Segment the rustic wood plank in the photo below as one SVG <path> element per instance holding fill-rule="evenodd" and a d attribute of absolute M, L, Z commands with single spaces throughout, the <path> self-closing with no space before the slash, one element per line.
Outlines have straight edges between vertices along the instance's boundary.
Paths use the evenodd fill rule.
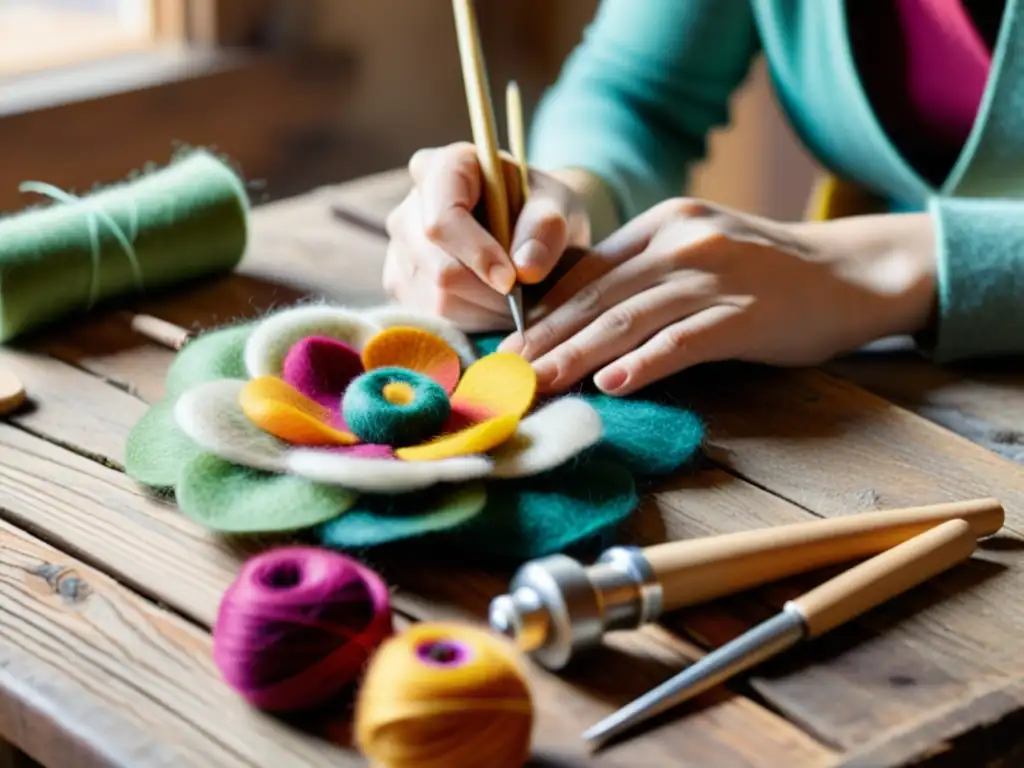
<path fill-rule="evenodd" d="M 235 573 L 242 553 L 229 543 L 181 516 L 171 503 L 151 498 L 122 474 L 6 425 L 0 425 L 0 517 L 46 540 L 139 591 L 208 627 L 213 623 L 219 598 Z M 777 765 L 779 760 L 796 760 L 798 764 L 817 765 L 832 753 L 751 702 L 726 696 L 722 702 L 671 730 L 668 736 L 656 734 L 633 741 L 629 750 L 610 752 L 592 764 L 629 767 L 640 755 L 650 755 L 655 765 L 674 755 L 680 765 L 704 765 L 713 758 L 715 765 Z M 625 686 L 587 690 L 535 668 L 531 677 L 541 717 L 537 737 L 538 749 L 550 755 L 583 755 L 578 736 L 584 728 L 640 692 L 640 685 L 659 674 L 663 679 L 683 666 L 688 659 L 677 651 L 671 660 L 658 664 L 650 646 L 635 643 L 631 659 L 619 659 L 620 669 L 647 666 L 649 678 L 624 675 Z M 751 762 L 744 755 L 756 728 L 761 762 Z M 724 719 L 732 724 L 728 729 L 711 727 Z"/>
<path fill-rule="evenodd" d="M 1024 742 L 1019 735 L 1024 723 L 1024 683 L 1017 678 L 987 686 L 925 720 L 914 722 L 904 728 L 837 760 L 833 768 L 883 768 L 887 766 L 921 766 L 954 768 L 963 765 L 963 755 L 970 755 L 971 765 L 993 768 L 1008 768 L 1019 765 L 1024 761 Z M 1001 726 L 996 733 L 991 730 L 992 723 Z M 1013 731 L 1004 727 L 1008 721 L 1014 725 Z"/>
<path fill-rule="evenodd" d="M 0 426 L 0 457 L 7 446 L 15 455 L 0 472 L 0 506 L 8 509 L 19 525 L 38 531 L 108 569 L 121 580 L 207 625 L 214 619 L 218 597 L 236 567 L 237 554 L 219 538 L 180 519 L 169 502 L 148 497 L 119 472 L 95 470 L 88 462 L 12 429 Z M 799 764 L 814 765 L 832 754 L 749 700 L 719 691 L 694 704 L 699 713 L 650 735 L 639 747 L 660 761 L 684 755 L 696 765 L 712 759 L 723 765 L 770 765 L 777 759 L 797 759 Z M 603 689 L 587 690 L 581 677 L 568 683 L 552 676 L 540 686 L 553 703 L 572 701 L 576 727 L 553 727 L 544 739 L 546 754 L 570 755 L 580 747 L 574 742 L 582 728 L 611 712 L 615 702 L 622 704 L 679 670 L 694 657 L 677 650 L 664 659 L 664 643 L 654 645 L 636 638 L 626 641 L 624 648 L 604 653 L 597 668 L 605 669 Z M 26 354 L 0 352 L 0 360 L 24 363 L 16 369 L 26 385 L 51 407 L 31 424 L 39 434 L 60 435 L 66 419 L 73 417 L 76 404 L 56 396 L 51 402 L 40 393 L 72 391 L 95 395 L 88 400 L 91 411 L 125 414 L 128 422 L 145 406 L 129 394 L 108 388 L 87 374 L 52 360 L 38 366 L 28 365 Z M 118 457 L 130 426 L 115 419 L 74 433 L 74 447 L 80 455 L 105 458 L 101 451 L 115 445 Z M 400 596 L 395 603 L 419 618 L 432 618 L 441 612 L 416 610 L 424 605 L 411 594 Z M 605 756 L 610 765 L 629 764 L 639 746 L 632 741 Z M 501 590 L 501 581 L 479 573 L 472 582 L 492 596 Z M 168 580 L 159 575 L 181 562 L 194 563 L 187 577 Z M 450 574 L 443 580 L 453 601 L 463 600 L 457 588 L 464 580 L 463 574 Z M 139 557 L 138 543 L 152 540 L 154 524 L 164 525 L 147 556 Z M 461 617 L 485 621 L 486 609 L 478 604 L 473 612 L 462 611 Z M 66 491 L 47 488 L 58 475 Z M 45 512 L 31 501 L 45 493 Z M 84 530 L 76 519 L 84 514 L 92 523 Z M 587 696 L 574 695 L 575 686 L 583 686 Z M 417 583 L 415 576 L 402 580 L 405 585 Z M 104 405 L 99 394 L 105 391 L 109 399 Z M 736 753 L 723 751 L 723 743 Z M 761 754 L 768 763 L 753 758 Z"/>
<path fill-rule="evenodd" d="M 0 365 L 20 379 L 26 388 L 27 400 L 26 405 L 6 418 L 29 432 L 64 445 L 77 452 L 114 467 L 122 467 L 126 434 L 145 412 L 147 404 L 127 392 L 116 389 L 101 379 L 77 370 L 56 359 L 9 347 L 0 347 Z M 166 355 L 160 354 L 160 361 L 166 365 Z M 153 365 L 151 359 L 145 365 Z"/>
<path fill-rule="evenodd" d="M 79 457 L 0 424 L 0 457 L 11 452 L 12 458 L 0 472 L 0 508 L 21 526 L 37 532 L 116 575 L 118 579 L 208 626 L 213 619 L 220 594 L 237 566 L 239 553 L 224 541 L 181 518 L 170 503 L 150 497 L 120 473 L 93 465 L 87 458 L 119 457 L 128 429 L 143 405 L 131 393 L 114 389 L 64 363 L 0 349 L 0 362 L 16 364 L 23 381 L 48 407 L 15 418 L 16 424 L 41 436 L 64 441 Z M 629 744 L 629 748 L 607 753 L 600 764 L 630 766 L 638 754 L 648 754 L 652 761 L 684 760 L 691 765 L 775 765 L 779 759 L 815 766 L 832 753 L 750 700 L 720 691 L 701 701 L 710 707 L 696 712 L 682 724 Z M 627 643 L 628 652 L 614 654 L 612 667 L 621 671 L 621 683 L 590 690 L 539 671 L 534 678 L 543 710 L 550 710 L 538 735 L 539 751 L 565 759 L 580 755 L 579 732 L 650 685 L 679 670 L 690 658 L 677 647 L 666 657 L 665 644 L 637 638 Z M 244 291 L 226 292 L 219 303 L 201 287 L 195 309 L 191 298 L 152 304 L 146 308 L 192 328 L 223 322 L 225 311 L 233 318 L 252 304 Z M 138 338 L 120 354 L 103 354 L 106 375 L 129 384 L 127 390 L 160 396 L 156 382 L 139 387 L 134 381 L 137 375 L 161 380 L 173 355 L 169 350 L 147 349 L 145 366 L 137 364 Z M 70 434 L 62 425 L 76 413 L 75 403 L 59 396 L 61 391 L 83 391 L 92 410 L 124 414 Z M 312 227 L 301 230 L 316 244 L 299 275 L 303 280 L 323 270 L 325 258 L 349 241 L 347 230 L 340 239 L 318 240 Z M 64 334 L 64 353 L 88 370 L 94 360 L 95 337 L 85 333 L 70 344 Z M 275 205 L 283 223 L 318 219 L 283 205 Z M 167 573 L 179 562 L 193 563 L 187 578 L 168 579 Z M 404 610 L 420 605 L 400 594 L 395 600 Z M 338 280 L 336 296 L 358 283 Z M 328 217 L 326 231 L 336 234 L 337 222 Z M 379 255 L 380 239 L 371 238 L 375 253 Z M 66 491 L 51 487 L 56 476 Z M 436 614 L 410 611 L 422 619 Z M 453 574 L 448 584 L 459 584 L 459 574 Z M 373 263 L 366 255 L 355 254 L 364 263 Z M 255 239 L 256 251 L 267 246 Z M 347 266 L 337 274 L 354 274 Z M 364 275 L 361 285 L 373 285 Z"/>
<path fill-rule="evenodd" d="M 882 728 L 894 726 L 957 696 L 985 675 L 1005 671 L 1006 658 L 998 658 L 991 664 L 975 661 L 976 642 L 986 643 L 985 638 L 970 637 L 972 642 L 957 646 L 952 633 L 925 655 L 914 648 L 921 630 L 915 623 L 933 615 L 934 607 L 915 616 L 909 623 L 861 646 L 851 646 L 849 641 L 826 654 L 812 657 L 825 661 L 826 674 L 816 668 L 789 669 L 773 678 L 756 677 L 754 683 L 775 704 L 829 740 L 846 745 L 858 744 Z M 773 524 L 808 514 L 722 472 L 715 474 L 702 473 L 685 481 L 692 484 L 660 495 L 658 521 L 653 527 L 655 541 L 659 527 L 672 529 L 672 536 L 695 535 L 695 531 L 718 532 L 734 524 L 743 529 L 760 523 Z M 712 644 L 743 628 L 765 611 L 765 603 L 754 603 L 752 616 L 746 617 L 732 609 L 711 620 L 691 617 L 680 624 Z M 975 635 L 986 626 L 992 605 L 1000 605 L 1004 596 L 998 592 L 979 602 L 974 592 L 951 607 L 941 603 L 950 613 L 956 632 L 964 625 L 975 625 Z M 339 222 L 326 227 L 319 213 L 309 215 L 323 228 L 315 243 L 326 254 L 340 251 L 348 233 Z M 833 686 L 838 682 L 858 691 L 837 704 L 835 695 L 820 685 L 823 680 Z M 927 589 L 922 597 L 895 606 L 882 616 L 900 615 L 917 600 L 926 604 L 937 600 Z M 438 603 L 465 602 L 462 592 L 441 593 Z M 673 507 L 698 511 L 687 521 L 664 510 Z M 879 659 L 896 659 L 903 668 L 892 673 Z M 963 590 L 955 584 L 934 588 L 944 595 Z M 438 588 L 450 591 L 469 580 L 462 577 Z M 817 488 L 829 488 L 828 478 L 815 478 Z M 828 658 L 830 653 L 848 661 L 847 668 Z M 998 630 L 1006 634 L 1016 629 L 1016 620 Z M 775 445 L 760 445 L 761 453 L 770 455 Z M 926 685 L 906 685 L 900 682 L 908 678 Z M 863 681 L 865 669 L 873 669 L 875 675 Z M 777 604 L 769 591 L 766 595 L 767 605 Z M 791 403 L 773 404 L 786 412 Z M 378 264 L 383 245 L 377 242 Z M 416 580 L 417 592 L 422 592 L 424 585 Z M 186 314 L 188 301 L 179 303 Z M 744 410 L 738 418 L 751 418 Z M 313 210 L 323 210 L 320 200 Z M 995 557 L 1008 556 L 1005 549 Z M 750 509 L 761 510 L 751 517 Z"/>
<path fill-rule="evenodd" d="M 827 370 L 959 434 L 1017 463 L 1024 463 L 1024 377 L 1018 361 L 940 367 L 932 364 L 915 352 L 898 350 L 867 352 L 838 360 L 828 366 Z"/>
<path fill-rule="evenodd" d="M 5 522 L 0 522 L 0 623 L 4 641 L 0 646 L 0 734 L 47 766 L 121 766 L 129 768 L 156 766 L 353 766 L 362 764 L 352 751 L 300 733 L 276 719 L 249 708 L 221 682 L 211 660 L 210 634 L 138 597 L 108 577 Z"/>
<path fill-rule="evenodd" d="M 637 538 L 641 543 L 690 537 L 808 519 L 809 514 L 718 470 L 709 470 L 683 478 L 663 494 L 639 520 Z M 442 572 L 410 568 L 391 570 L 384 564 L 376 564 L 396 582 L 409 588 L 399 601 L 403 609 L 424 619 L 437 614 L 436 605 L 458 604 L 481 622 L 486 616 L 486 599 L 501 591 L 503 582 L 492 575 Z M 723 624 L 719 610 L 707 615 L 692 611 L 672 622 L 672 626 L 695 634 L 711 644 L 721 643 L 722 633 L 745 628 L 749 623 L 731 616 Z M 875 718 L 894 716 L 906 708 L 905 700 L 919 688 L 899 696 L 887 696 L 886 703 L 866 708 Z M 100 555 L 108 563 L 116 558 L 110 551 L 112 540 L 103 534 L 98 541 L 80 545 L 94 551 L 101 545 L 107 547 Z M 960 669 L 964 677 L 952 680 L 944 694 L 954 699 L 974 668 Z M 890 638 L 887 653 L 894 658 L 908 659 L 908 653 L 895 638 Z M 225 554 L 208 549 L 201 554 L 204 562 L 215 562 Z M 424 592 L 438 594 L 437 602 L 428 608 L 421 608 Z M 59 378 L 58 386 L 69 386 L 68 375 L 87 377 L 83 372 L 68 372 Z M 211 615 L 215 593 L 208 593 L 204 619 Z M 32 389 L 31 367 L 20 372 Z M 121 523 L 114 517 L 100 527 L 121 527 Z M 117 408 L 121 410 L 128 395 L 117 394 Z M 650 679 L 625 675 L 623 679 L 648 683 Z M 874 729 L 878 721 L 869 718 L 862 728 Z M 475 600 L 469 600 L 466 584 L 472 584 Z M 193 585 L 182 585 L 190 594 L 195 592 Z M 629 689 L 634 696 L 644 689 L 638 687 Z M 113 445 L 122 442 L 126 432 L 120 439 L 110 438 Z M 93 453 L 96 446 L 89 446 L 82 453 Z M 171 550 L 175 559 L 187 555 Z M 173 600 L 173 596 L 163 593 L 160 599 Z M 63 530 L 67 527 L 62 521 L 57 530 Z M 864 689 L 869 696 L 878 692 Z M 76 385 L 72 389 L 87 389 Z"/>

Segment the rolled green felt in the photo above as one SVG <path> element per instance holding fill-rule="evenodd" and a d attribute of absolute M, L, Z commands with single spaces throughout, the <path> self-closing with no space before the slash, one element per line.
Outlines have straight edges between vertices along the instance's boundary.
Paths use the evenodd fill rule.
<path fill-rule="evenodd" d="M 243 256 L 247 240 L 249 202 L 243 182 L 229 166 L 207 152 L 198 149 L 161 168 L 74 200 L 60 200 L 0 219 L 0 343 L 5 343 L 32 329 L 93 306 L 97 302 L 145 290 L 161 288 L 233 269 Z"/>

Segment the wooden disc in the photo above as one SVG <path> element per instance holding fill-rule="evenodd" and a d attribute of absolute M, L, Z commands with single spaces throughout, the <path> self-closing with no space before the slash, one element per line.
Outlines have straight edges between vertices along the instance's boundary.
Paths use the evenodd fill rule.
<path fill-rule="evenodd" d="M 6 369 L 0 368 L 0 415 L 5 415 L 11 413 L 22 405 L 27 397 L 23 384 L 14 373 Z"/>

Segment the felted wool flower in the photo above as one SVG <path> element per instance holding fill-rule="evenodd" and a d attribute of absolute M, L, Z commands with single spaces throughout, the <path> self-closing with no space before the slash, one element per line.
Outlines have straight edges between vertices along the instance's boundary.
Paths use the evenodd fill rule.
<path fill-rule="evenodd" d="M 283 310 L 259 321 L 206 333 L 185 346 L 168 373 L 165 399 L 152 407 L 131 433 L 126 454 L 126 471 L 143 484 L 174 491 L 181 510 L 215 530 L 234 533 L 308 530 L 324 544 L 349 550 L 422 536 L 442 537 L 444 545 L 517 561 L 560 550 L 615 527 L 638 504 L 635 476 L 670 471 L 685 462 L 700 444 L 701 426 L 689 411 L 637 398 L 621 399 L 582 394 L 537 401 L 533 368 L 517 355 L 494 352 L 489 339 L 471 340 L 445 321 L 390 306 L 358 311 L 316 304 Z"/>

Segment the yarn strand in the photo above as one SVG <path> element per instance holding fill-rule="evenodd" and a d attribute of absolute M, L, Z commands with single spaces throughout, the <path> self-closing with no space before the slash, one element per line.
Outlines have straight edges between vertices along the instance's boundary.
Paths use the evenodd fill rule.
<path fill-rule="evenodd" d="M 85 202 L 90 215 L 86 219 L 90 239 L 92 270 L 90 278 L 90 293 L 88 303 L 90 309 L 98 299 L 101 250 L 98 221 L 104 222 L 120 244 L 132 268 L 137 288 L 140 292 L 144 290 L 144 285 L 141 267 L 132 242 L 137 235 L 137 224 L 138 218 L 137 207 L 132 200 L 129 210 L 131 237 L 127 237 L 122 229 L 110 215 L 90 201 L 71 194 L 51 184 L 35 181 L 26 181 L 19 185 L 19 192 L 31 192 L 48 197 L 58 202 L 68 203 Z"/>
<path fill-rule="evenodd" d="M 225 161 L 199 148 L 178 156 L 169 164 L 78 196 L 40 180 L 26 180 L 17 186 L 20 192 L 47 197 L 46 204 L 29 205 L 22 211 L 0 217 L 0 344 L 5 344 L 27 332 L 129 294 L 133 296 L 232 271 L 242 260 L 248 239 L 249 196 L 242 180 Z"/>

